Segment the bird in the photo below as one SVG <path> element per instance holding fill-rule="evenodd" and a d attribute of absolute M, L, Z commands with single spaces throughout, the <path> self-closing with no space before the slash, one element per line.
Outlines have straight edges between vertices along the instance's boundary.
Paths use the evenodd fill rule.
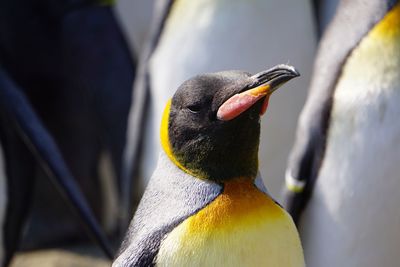
<path fill-rule="evenodd" d="M 115 178 L 110 182 L 117 184 L 120 171 L 122 152 L 125 145 L 126 125 L 129 111 L 135 68 L 135 59 L 128 46 L 113 13 L 111 0 L 65 0 L 59 2 L 49 1 L 16 0 L 0 2 L 0 60 L 2 68 L 24 94 L 47 131 L 55 141 L 64 161 L 75 178 L 98 219 L 110 218 L 107 230 L 114 231 L 117 214 L 112 211 L 110 217 L 106 210 L 110 201 L 104 197 L 104 190 L 100 178 L 105 177 L 99 168 L 103 161 L 110 162 L 110 171 Z M 53 186 L 49 184 L 43 171 L 32 171 L 26 173 L 36 184 L 32 202 L 32 220 L 24 236 L 24 247 L 30 249 L 62 243 L 86 237 L 77 231 L 81 227 L 71 216 Z M 22 151 L 15 159 L 21 167 L 41 170 L 34 159 L 27 159 Z"/>
<path fill-rule="evenodd" d="M 286 193 L 284 206 L 291 214 L 298 227 L 303 243 L 307 265 L 311 267 L 321 266 L 398 266 L 398 248 L 400 244 L 400 234 L 398 230 L 400 219 L 400 213 L 398 206 L 400 199 L 399 161 L 400 157 L 400 123 L 398 119 L 400 96 L 400 1 L 343 1 L 339 4 L 335 17 L 325 33 L 319 48 L 308 98 L 299 119 L 296 141 L 291 152 L 286 173 Z"/>
<path fill-rule="evenodd" d="M 0 67 L 0 188 L 1 192 L 0 201 L 0 220 L 2 227 L 0 234 L 0 266 L 8 266 L 15 252 L 20 246 L 23 229 L 26 225 L 27 216 L 30 210 L 34 180 L 31 175 L 37 165 L 58 188 L 81 220 L 82 224 L 86 227 L 86 231 L 97 243 L 107 256 L 111 258 L 113 253 L 105 234 L 95 217 L 86 200 L 65 162 L 54 140 L 42 123 L 23 92 L 4 69 Z"/>
<path fill-rule="evenodd" d="M 265 188 L 258 172 L 258 150 L 260 139 L 260 118 L 266 111 L 271 93 L 285 83 L 300 74 L 292 66 L 279 65 L 254 75 L 241 71 L 227 71 L 198 75 L 186 81 L 180 86 L 167 104 L 163 114 L 160 131 L 162 149 L 156 169 L 151 178 L 114 263 L 113 267 L 132 266 L 304 266 L 301 244 L 294 223 L 288 214 L 265 192 Z"/>
<path fill-rule="evenodd" d="M 260 153 L 261 169 L 266 175 L 262 178 L 269 182 L 269 191 L 278 198 L 284 181 L 278 177 L 285 171 L 287 157 L 294 139 L 297 119 L 306 98 L 308 81 L 311 74 L 313 58 L 316 46 L 316 39 L 311 1 L 268 0 L 255 0 L 251 1 L 243 0 L 228 1 L 224 0 L 201 0 L 197 1 L 181 0 L 156 0 L 150 36 L 140 57 L 134 88 L 128 126 L 127 141 L 124 158 L 123 173 L 125 189 L 130 190 L 129 181 L 133 179 L 136 183 L 134 187 L 141 194 L 140 185 L 145 186 L 156 165 L 158 154 L 161 149 L 158 140 L 158 123 L 161 118 L 164 104 L 182 82 L 199 73 L 207 73 L 225 69 L 245 69 L 254 72 L 264 67 L 264 62 L 269 62 L 273 65 L 286 61 L 302 70 L 302 75 L 297 82 L 299 86 L 295 90 L 281 91 L 275 97 L 275 105 L 271 108 L 267 119 L 269 127 L 265 127 L 262 132 Z M 129 193 L 125 193 L 125 204 L 132 199 Z M 128 206 L 125 210 L 132 212 L 134 208 Z M 132 215 L 132 213 L 127 216 L 127 224 Z"/>

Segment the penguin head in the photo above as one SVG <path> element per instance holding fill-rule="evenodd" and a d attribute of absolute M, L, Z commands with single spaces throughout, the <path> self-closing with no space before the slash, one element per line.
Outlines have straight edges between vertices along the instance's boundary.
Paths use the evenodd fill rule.
<path fill-rule="evenodd" d="M 240 71 L 229 71 L 199 75 L 184 82 L 177 90 L 165 109 L 161 127 L 161 140 L 163 148 L 172 161 L 180 168 L 196 177 L 221 183 L 236 178 L 242 177 L 255 178 L 258 170 L 258 152 L 260 132 L 260 116 L 265 113 L 271 93 L 285 83 L 300 74 L 293 67 L 285 65 L 280 65 L 254 75 Z"/>

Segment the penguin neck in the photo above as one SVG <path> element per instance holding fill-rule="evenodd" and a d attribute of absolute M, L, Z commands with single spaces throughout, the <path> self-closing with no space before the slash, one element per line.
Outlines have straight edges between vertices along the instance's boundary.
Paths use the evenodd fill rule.
<path fill-rule="evenodd" d="M 163 149 L 159 155 L 157 165 L 157 169 L 167 170 L 171 173 L 178 173 L 179 178 L 185 177 L 187 179 L 197 179 L 207 183 L 217 184 L 223 188 L 222 190 L 228 189 L 239 186 L 243 184 L 255 186 L 260 191 L 269 196 L 270 196 L 269 192 L 265 185 L 261 176 L 260 171 L 255 178 L 249 177 L 237 177 L 224 182 L 218 182 L 208 179 L 203 179 L 200 177 L 196 176 L 176 165 L 166 153 Z"/>
<path fill-rule="evenodd" d="M 235 164 L 236 163 L 228 164 L 233 166 L 232 168 L 228 166 L 223 166 L 217 162 L 210 162 L 209 165 L 214 164 L 215 168 L 204 169 L 195 165 L 188 166 L 180 161 L 174 154 L 170 148 L 163 148 L 162 156 L 163 160 L 167 160 L 174 165 L 184 172 L 190 175 L 195 178 L 209 181 L 214 182 L 220 184 L 227 184 L 247 181 L 254 184 L 258 174 L 257 168 L 255 172 L 251 171 L 247 171 L 246 173 L 252 173 L 249 175 L 235 175 L 231 174 L 226 176 L 227 173 L 236 173 Z M 208 172 L 209 169 L 215 169 L 212 173 Z"/>
<path fill-rule="evenodd" d="M 232 152 L 232 154 L 226 155 L 219 153 L 213 153 L 214 151 L 210 151 L 205 148 L 203 153 L 191 152 L 188 157 L 186 154 L 177 156 L 174 152 L 169 143 L 167 143 L 167 146 L 163 146 L 164 152 L 175 165 L 185 172 L 197 178 L 204 180 L 208 180 L 219 183 L 223 183 L 236 180 L 241 180 L 245 179 L 250 181 L 254 181 L 258 172 L 258 159 L 257 154 L 247 153 L 251 155 L 244 160 L 239 159 L 239 152 Z"/>

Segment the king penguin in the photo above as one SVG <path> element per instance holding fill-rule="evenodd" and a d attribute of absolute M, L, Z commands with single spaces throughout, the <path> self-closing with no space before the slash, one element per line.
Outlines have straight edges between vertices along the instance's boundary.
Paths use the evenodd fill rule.
<path fill-rule="evenodd" d="M 114 267 L 134 266 L 304 266 L 301 244 L 294 224 L 290 216 L 270 197 L 265 192 L 265 188 L 258 174 L 258 152 L 260 133 L 260 116 L 266 111 L 270 94 L 287 81 L 299 75 L 293 67 L 285 65 L 280 65 L 254 75 L 239 71 L 231 71 L 200 75 L 186 81 L 180 86 L 165 108 L 161 126 L 161 143 L 163 148 L 156 168 L 132 221 L 119 255 L 113 264 Z"/>
<path fill-rule="evenodd" d="M 400 227 L 400 178 L 400 122 L 398 118 L 400 111 L 400 1 L 364 0 L 351 1 L 341 1 L 336 14 L 321 43 L 315 65 L 309 96 L 299 120 L 297 138 L 290 157 L 286 176 L 287 190 L 286 203 L 288 209 L 299 226 L 304 248 L 307 265 L 311 267 L 329 266 L 386 266 L 390 267 L 399 266 Z"/>

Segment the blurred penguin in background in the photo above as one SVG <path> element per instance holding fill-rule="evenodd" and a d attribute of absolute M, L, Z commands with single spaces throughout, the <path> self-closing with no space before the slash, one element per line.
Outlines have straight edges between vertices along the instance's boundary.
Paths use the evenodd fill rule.
<path fill-rule="evenodd" d="M 272 65 L 283 62 L 288 62 L 297 66 L 302 75 L 295 87 L 278 93 L 273 104 L 269 109 L 269 115 L 265 124 L 270 126 L 262 130 L 260 152 L 260 172 L 266 174 L 264 178 L 269 181 L 269 189 L 273 196 L 277 196 L 281 188 L 281 177 L 284 172 L 286 159 L 293 141 L 297 116 L 305 100 L 306 92 L 316 41 L 311 4 L 307 1 L 272 1 L 256 0 L 252 1 L 236 0 L 203 0 L 199 1 L 179 0 L 158 0 L 155 5 L 155 12 L 150 38 L 141 56 L 134 88 L 133 101 L 129 120 L 128 141 L 125 153 L 123 176 L 128 182 L 132 177 L 140 177 L 143 188 L 154 169 L 160 150 L 158 138 L 159 123 L 164 105 L 175 89 L 185 80 L 197 74 L 226 69 L 246 69 L 252 72 L 265 68 L 265 64 Z M 125 193 L 126 199 L 125 203 L 129 203 L 129 193 Z M 145 134 L 141 131 L 142 127 L 146 128 Z M 125 219 L 130 220 L 131 213 Z M 126 208 L 131 212 L 132 208 Z"/>
<path fill-rule="evenodd" d="M 69 169 L 52 137 L 42 123 L 23 92 L 0 66 L 0 187 L 0 222 L 1 226 L 0 233 L 0 266 L 7 266 L 16 251 L 20 246 L 20 242 L 29 212 L 35 178 L 32 174 L 38 169 L 42 170 L 68 202 L 78 216 L 86 231 L 103 250 L 108 257 L 112 257 L 112 252 L 106 237 Z"/>
<path fill-rule="evenodd" d="M 131 87 L 133 82 L 135 68 L 133 56 L 128 47 L 114 16 L 112 8 L 113 1 L 101 0 L 64 0 L 60 1 L 42 0 L 13 0 L 0 3 L 0 62 L 11 78 L 23 92 L 32 107 L 56 142 L 65 161 L 82 189 L 97 217 L 103 221 L 104 208 L 109 203 L 103 199 L 103 189 L 100 180 L 99 166 L 103 158 L 109 158 L 114 176 L 119 178 L 122 152 L 125 145 L 126 125 L 131 99 Z M 30 180 L 37 178 L 33 206 L 32 218 L 24 243 L 26 247 L 46 246 L 81 237 L 78 226 L 66 211 L 65 204 L 61 203 L 52 186 L 41 178 L 46 175 L 31 157 L 20 152 L 14 159 Z"/>
<path fill-rule="evenodd" d="M 345 1 L 340 2 L 336 15 L 325 34 L 319 48 L 308 100 L 300 116 L 296 141 L 291 154 L 286 176 L 288 192 L 286 196 L 286 206 L 299 226 L 303 242 L 307 266 L 313 267 L 324 266 L 387 266 L 392 267 L 400 265 L 398 258 L 400 243 L 400 189 L 400 122 L 398 118 L 400 111 L 400 2 L 391 0 L 357 0 Z"/>

